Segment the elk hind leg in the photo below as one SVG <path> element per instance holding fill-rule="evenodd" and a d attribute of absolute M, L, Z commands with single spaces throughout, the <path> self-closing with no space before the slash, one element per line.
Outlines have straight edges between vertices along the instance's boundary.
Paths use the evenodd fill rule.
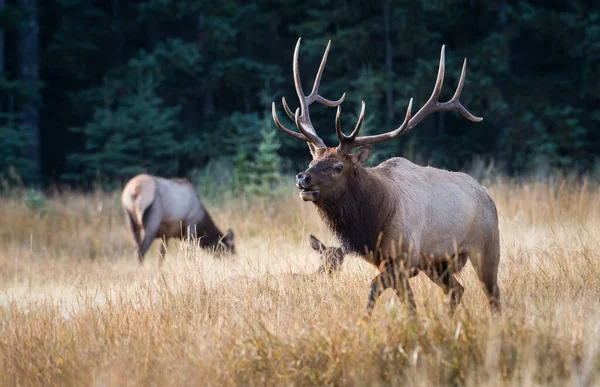
<path fill-rule="evenodd" d="M 489 302 L 490 307 L 494 313 L 500 313 L 501 311 L 500 293 L 499 288 L 497 284 L 497 267 L 494 271 L 487 272 L 484 271 L 482 281 L 484 285 Z"/>
<path fill-rule="evenodd" d="M 501 313 L 500 291 L 497 282 L 497 277 L 499 261 L 499 246 L 496 246 L 492 249 L 485 249 L 479 260 L 477 266 L 472 258 L 471 261 L 474 265 L 479 278 L 483 285 L 492 312 L 497 313 Z"/>
<path fill-rule="evenodd" d="M 160 216 L 154 208 L 154 205 L 152 205 L 144 212 L 143 219 L 143 236 L 140 247 L 139 251 L 140 257 L 140 263 L 143 263 L 144 257 L 154 239 L 156 238 L 156 234 L 159 228 L 161 220 Z"/>
<path fill-rule="evenodd" d="M 462 298 L 465 289 L 455 277 L 454 273 L 462 268 L 461 262 L 466 261 L 466 254 L 460 254 L 457 258 L 457 265 L 461 267 L 456 270 L 453 270 L 453 266 L 450 262 L 445 261 L 425 271 L 426 275 L 435 283 L 442 288 L 443 291 L 446 296 L 450 295 L 450 300 L 449 304 L 450 308 L 450 315 L 453 315 Z"/>
<path fill-rule="evenodd" d="M 138 254 L 138 258 L 141 260 L 143 259 L 139 253 L 140 252 L 141 238 L 141 230 L 133 216 L 128 210 L 125 210 L 126 215 L 126 219 L 132 233 L 135 244 L 136 252 Z"/>

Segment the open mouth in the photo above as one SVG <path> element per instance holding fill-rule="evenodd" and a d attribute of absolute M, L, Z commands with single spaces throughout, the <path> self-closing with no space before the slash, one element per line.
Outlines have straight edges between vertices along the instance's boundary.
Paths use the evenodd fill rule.
<path fill-rule="evenodd" d="M 319 190 L 310 190 L 302 189 L 300 193 L 299 192 L 300 198 L 304 201 L 314 201 L 318 200 Z"/>

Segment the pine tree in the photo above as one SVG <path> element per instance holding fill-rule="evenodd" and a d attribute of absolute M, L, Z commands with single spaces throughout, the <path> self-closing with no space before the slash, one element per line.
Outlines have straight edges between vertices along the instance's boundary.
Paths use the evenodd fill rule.
<path fill-rule="evenodd" d="M 155 95 L 152 80 L 146 80 L 134 94 L 118 97 L 114 102 L 109 100 L 104 107 L 97 109 L 92 120 L 83 127 L 72 129 L 84 133 L 86 143 L 85 152 L 73 155 L 70 160 L 76 173 L 65 178 L 77 178 L 90 179 L 96 176 L 104 179 L 127 178 L 143 172 L 167 176 L 174 176 L 178 174 L 179 167 L 178 158 L 185 146 L 174 138 L 180 127 L 178 120 L 180 108 L 164 106 L 163 100 Z"/>
<path fill-rule="evenodd" d="M 249 163 L 248 180 L 248 184 L 245 188 L 245 192 L 254 195 L 268 195 L 278 188 L 281 182 L 281 166 L 282 162 L 281 158 L 277 153 L 281 146 L 277 139 L 278 135 L 277 131 L 273 130 L 269 116 L 265 116 L 263 120 L 264 125 L 261 131 L 261 141 L 256 152 L 253 160 Z"/>

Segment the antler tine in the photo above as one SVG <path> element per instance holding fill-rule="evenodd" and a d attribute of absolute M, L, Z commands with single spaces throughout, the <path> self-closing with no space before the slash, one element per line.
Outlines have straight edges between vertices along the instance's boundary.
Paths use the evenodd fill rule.
<path fill-rule="evenodd" d="M 471 121 L 478 122 L 484 118 L 472 115 L 463 105 L 459 100 L 463 90 L 466 76 L 466 66 L 467 62 L 465 57 L 461 74 L 457 88 L 452 99 L 446 102 L 439 102 L 445 74 L 445 45 L 443 45 L 441 51 L 437 77 L 434 88 L 430 97 L 417 113 L 411 118 L 412 99 L 411 99 L 404 122 L 396 130 L 386 133 L 378 135 L 361 137 L 356 138 L 351 141 L 345 137 L 340 139 L 340 148 L 348 153 L 353 147 L 369 144 L 376 144 L 399 136 L 408 132 L 422 121 L 426 117 L 431 114 L 438 111 L 453 111 L 458 112 Z"/>
<path fill-rule="evenodd" d="M 299 50 L 301 42 L 301 36 L 297 42 L 294 52 L 293 59 L 293 73 L 294 83 L 296 91 L 300 104 L 302 112 L 304 112 L 306 105 L 306 97 L 304 94 L 301 83 L 299 71 L 299 64 L 298 60 L 299 54 Z"/>
<path fill-rule="evenodd" d="M 316 100 L 322 76 L 327 59 L 331 44 L 331 40 L 329 40 L 326 49 L 324 53 L 317 73 L 315 79 L 312 90 L 310 94 L 307 98 L 310 103 Z"/>
<path fill-rule="evenodd" d="M 363 100 L 360 114 L 357 122 L 354 129 L 348 137 L 342 132 L 341 125 L 341 106 L 338 106 L 336 117 L 336 133 L 340 142 L 338 149 L 342 149 L 345 148 L 345 144 L 352 143 L 356 137 L 361 127 L 364 120 L 365 110 L 365 103 Z"/>
<path fill-rule="evenodd" d="M 301 133 L 296 132 L 289 129 L 282 125 L 278 119 L 276 111 L 275 103 L 273 101 L 272 106 L 272 113 L 273 119 L 275 123 L 279 130 L 288 135 L 296 139 L 303 141 L 311 142 L 311 140 Z"/>
<path fill-rule="evenodd" d="M 329 52 L 331 41 L 329 41 L 319 67 L 311 93 L 305 96 L 301 83 L 299 67 L 299 52 L 301 41 L 299 37 L 295 47 L 293 59 L 293 75 L 295 88 L 300 104 L 299 113 L 294 114 L 284 98 L 282 98 L 282 103 L 285 111 L 289 118 L 293 120 L 296 124 L 300 133 L 291 136 L 297 139 L 302 138 L 320 148 L 326 147 L 323 141 L 317 134 L 312 124 L 310 117 L 309 106 L 316 101 L 326 106 L 333 107 L 339 106 L 345 100 L 345 93 L 336 101 L 329 100 L 319 95 L 318 91 Z M 276 118 L 276 114 L 274 112 L 274 118 L 276 124 L 280 130 L 289 135 L 289 129 L 285 128 Z"/>
<path fill-rule="evenodd" d="M 341 106 L 338 106 L 337 108 L 335 122 L 336 129 L 336 133 L 340 141 L 340 145 L 345 139 L 346 141 L 347 137 L 342 133 L 341 124 Z"/>
<path fill-rule="evenodd" d="M 438 69 L 438 73 L 435 85 L 429 100 L 437 101 L 441 93 L 442 88 L 445 75 L 445 45 L 442 45 L 439 64 Z"/>
<path fill-rule="evenodd" d="M 332 101 L 327 99 L 323 97 L 318 94 L 318 89 L 319 89 L 322 76 L 327 61 L 329 50 L 330 50 L 331 40 L 329 40 L 324 54 L 321 61 L 310 95 L 306 97 L 308 104 L 310 104 L 316 101 L 326 106 L 331 107 L 335 107 L 340 105 L 345 99 L 345 92 L 341 98 L 336 101 Z"/>
<path fill-rule="evenodd" d="M 427 101 L 423 106 L 413 117 L 409 122 L 407 127 L 404 132 L 408 132 L 420 122 L 424 118 L 428 115 L 432 113 L 435 108 L 439 106 L 440 103 L 438 102 L 441 92 L 443 84 L 445 73 L 445 45 L 442 45 L 440 56 L 440 60 L 438 69 L 438 73 L 434 87 L 431 95 Z"/>
<path fill-rule="evenodd" d="M 362 104 L 361 108 L 361 112 L 358 119 L 357 124 L 356 124 L 354 129 L 350 135 L 349 138 L 353 140 L 355 139 L 361 127 L 364 120 L 365 110 L 366 105 L 365 105 L 364 99 L 361 104 Z"/>
<path fill-rule="evenodd" d="M 411 98 L 408 105 L 404 120 L 400 126 L 396 129 L 394 131 L 378 135 L 368 136 L 364 136 L 356 138 L 351 138 L 353 134 L 355 137 L 358 132 L 357 131 L 347 138 L 347 141 L 340 140 L 340 144 L 337 148 L 346 152 L 350 152 L 353 148 L 364 145 L 371 144 L 379 143 L 398 136 L 407 129 L 409 123 L 411 118 L 411 114 L 412 108 L 413 98 Z"/>
<path fill-rule="evenodd" d="M 464 86 L 465 78 L 466 74 L 467 58 L 464 58 L 462 69 L 458 84 L 454 94 L 450 101 L 458 101 L 462 93 Z"/>
<path fill-rule="evenodd" d="M 285 97 L 282 97 L 282 104 L 286 113 L 291 120 L 294 120 L 294 115 L 288 105 L 285 99 Z"/>
<path fill-rule="evenodd" d="M 446 103 L 450 106 L 452 104 L 456 104 L 459 112 L 466 118 L 473 122 L 479 122 L 483 120 L 483 117 L 475 116 L 471 113 L 463 106 L 459 100 L 463 90 L 466 74 L 467 58 L 465 58 L 463 64 L 461 74 L 457 88 L 451 100 Z M 445 104 L 442 104 L 442 108 L 444 108 Z"/>

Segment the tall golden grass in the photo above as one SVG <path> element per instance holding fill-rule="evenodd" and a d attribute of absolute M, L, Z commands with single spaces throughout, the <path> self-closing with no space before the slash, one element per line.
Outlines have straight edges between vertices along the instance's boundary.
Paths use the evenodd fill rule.
<path fill-rule="evenodd" d="M 233 227 L 239 256 L 218 259 L 205 252 L 177 242 L 171 244 L 164 267 L 158 268 L 155 245 L 142 268 L 137 261 L 119 205 L 118 194 L 62 194 L 50 199 L 45 212 L 29 209 L 19 198 L 0 199 L 0 384 L 5 385 L 88 385 L 111 386 L 134 385 L 436 385 L 600 385 L 600 190 L 598 186 L 559 180 L 549 182 L 497 182 L 489 185 L 500 215 L 502 255 L 499 274 L 503 308 L 502 316 L 493 316 L 470 263 L 459 277 L 467 291 L 454 317 L 449 317 L 441 290 L 422 275 L 411 280 L 419 308 L 414 319 L 390 290 L 384 294 L 369 324 L 361 323 L 369 284 L 377 271 L 356 257 L 348 256 L 339 277 L 304 282 L 288 273 L 309 273 L 317 269 L 320 260 L 307 243 L 311 232 L 329 244 L 336 244 L 310 204 L 301 202 L 291 188 L 278 199 L 208 203 L 214 218 L 221 228 Z"/>

